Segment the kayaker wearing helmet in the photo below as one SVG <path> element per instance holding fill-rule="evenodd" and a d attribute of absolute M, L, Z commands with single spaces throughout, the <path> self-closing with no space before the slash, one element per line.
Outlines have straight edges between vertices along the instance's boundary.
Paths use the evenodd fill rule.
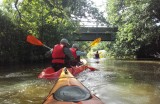
<path fill-rule="evenodd" d="M 61 38 L 60 44 L 58 44 L 54 45 L 52 52 L 52 66 L 55 70 L 56 71 L 57 71 L 62 68 L 65 67 L 70 67 L 68 63 L 70 62 L 68 61 L 73 61 L 74 59 L 74 58 L 69 48 L 68 47 L 69 43 L 67 39 L 63 38 L 62 40 Z"/>
<path fill-rule="evenodd" d="M 80 56 L 82 56 L 86 55 L 86 52 L 79 51 L 78 48 L 79 50 L 79 45 L 75 43 L 75 45 L 74 43 L 70 49 L 71 50 L 73 57 L 74 55 L 75 61 L 73 61 L 72 60 L 71 65 L 75 66 L 79 64 L 80 62 Z"/>

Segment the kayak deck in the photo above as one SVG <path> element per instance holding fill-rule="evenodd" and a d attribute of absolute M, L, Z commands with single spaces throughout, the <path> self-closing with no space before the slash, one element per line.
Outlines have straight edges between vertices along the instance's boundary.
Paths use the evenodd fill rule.
<path fill-rule="evenodd" d="M 104 104 L 99 98 L 92 94 L 91 93 L 86 87 L 71 74 L 68 70 L 64 68 L 62 71 L 60 76 L 56 83 L 53 87 L 49 94 L 43 103 L 44 104 Z"/>

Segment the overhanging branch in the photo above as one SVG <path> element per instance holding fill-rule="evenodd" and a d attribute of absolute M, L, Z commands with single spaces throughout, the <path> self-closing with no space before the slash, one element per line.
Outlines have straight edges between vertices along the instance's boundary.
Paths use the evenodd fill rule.
<path fill-rule="evenodd" d="M 15 3 L 15 7 L 18 12 L 18 13 L 21 21 L 21 13 L 20 13 L 18 8 L 17 5 L 19 0 L 16 0 Z"/>

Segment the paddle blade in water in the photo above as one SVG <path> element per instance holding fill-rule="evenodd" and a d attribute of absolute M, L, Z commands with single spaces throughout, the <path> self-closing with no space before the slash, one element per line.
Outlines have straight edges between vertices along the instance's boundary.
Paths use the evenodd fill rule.
<path fill-rule="evenodd" d="M 96 46 L 101 40 L 101 38 L 98 38 L 94 40 L 90 45 L 91 46 Z"/>
<path fill-rule="evenodd" d="M 27 38 L 27 42 L 32 43 L 30 44 L 36 45 L 43 46 L 43 43 L 39 40 L 33 36 L 32 35 L 28 35 Z"/>

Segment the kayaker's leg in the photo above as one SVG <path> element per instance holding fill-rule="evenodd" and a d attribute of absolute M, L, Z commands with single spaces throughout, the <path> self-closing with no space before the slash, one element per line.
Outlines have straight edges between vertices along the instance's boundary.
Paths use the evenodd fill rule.
<path fill-rule="evenodd" d="M 71 64 L 66 64 L 65 67 L 70 68 L 71 68 Z"/>
<path fill-rule="evenodd" d="M 52 68 L 54 68 L 56 72 L 57 71 L 61 69 L 62 68 L 66 66 L 64 64 L 56 63 L 58 64 L 53 63 L 55 64 L 52 63 Z"/>
<path fill-rule="evenodd" d="M 76 66 L 78 62 L 76 61 L 78 60 L 75 60 L 70 62 L 70 66 Z"/>

